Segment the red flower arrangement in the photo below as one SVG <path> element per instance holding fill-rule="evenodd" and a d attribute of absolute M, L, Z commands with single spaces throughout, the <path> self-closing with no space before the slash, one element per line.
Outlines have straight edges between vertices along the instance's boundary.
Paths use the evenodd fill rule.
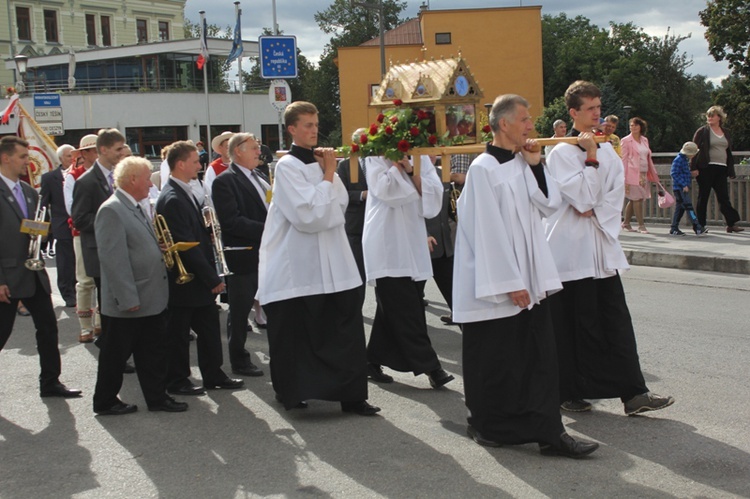
<path fill-rule="evenodd" d="M 377 115 L 376 122 L 371 125 L 366 134 L 360 135 L 360 143 L 340 148 L 337 152 L 344 155 L 351 153 L 359 153 L 362 157 L 375 156 L 381 156 L 394 161 L 400 160 L 411 148 L 444 145 L 449 145 L 453 143 L 446 132 L 443 137 L 437 137 L 435 130 L 435 123 L 432 111 L 423 109 L 413 109 L 409 107 L 401 107 L 403 103 L 399 98 L 393 101 L 396 108 L 387 110 Z"/>

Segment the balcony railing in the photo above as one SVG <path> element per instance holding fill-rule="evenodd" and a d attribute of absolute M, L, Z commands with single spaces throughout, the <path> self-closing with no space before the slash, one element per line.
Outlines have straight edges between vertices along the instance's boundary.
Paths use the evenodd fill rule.
<path fill-rule="evenodd" d="M 186 83 L 183 78 L 165 78 L 137 77 L 119 77 L 90 79 L 80 79 L 76 81 L 75 89 L 69 89 L 67 80 L 29 79 L 25 82 L 25 93 L 45 92 L 78 93 L 89 92 L 93 93 L 106 92 L 203 92 L 203 80 L 198 80 Z M 239 79 L 222 81 L 218 83 L 209 81 L 209 92 L 216 93 L 239 93 Z M 267 83 L 258 85 L 253 85 L 244 91 L 248 93 L 266 93 L 269 87 Z"/>

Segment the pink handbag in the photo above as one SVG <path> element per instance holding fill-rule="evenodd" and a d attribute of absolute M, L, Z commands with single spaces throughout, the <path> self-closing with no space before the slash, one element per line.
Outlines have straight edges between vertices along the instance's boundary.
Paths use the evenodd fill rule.
<path fill-rule="evenodd" d="M 658 206 L 663 209 L 669 208 L 675 205 L 675 200 L 674 196 L 669 193 L 663 186 L 661 183 L 658 183 L 659 190 L 658 193 Z"/>

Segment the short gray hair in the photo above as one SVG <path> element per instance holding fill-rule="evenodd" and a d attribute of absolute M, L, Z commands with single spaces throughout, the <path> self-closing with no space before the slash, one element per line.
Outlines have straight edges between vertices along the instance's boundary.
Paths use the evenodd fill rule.
<path fill-rule="evenodd" d="M 137 156 L 128 156 L 121 160 L 115 167 L 113 177 L 114 175 L 114 184 L 119 188 L 127 183 L 127 179 L 145 169 L 146 169 L 150 172 L 152 168 L 152 165 L 150 161 L 144 158 Z"/>
<path fill-rule="evenodd" d="M 565 121 L 561 119 L 558 119 L 553 122 L 553 130 L 556 130 L 559 126 L 564 125 L 568 126 L 567 125 Z"/>
<path fill-rule="evenodd" d="M 489 124 L 493 133 L 497 133 L 499 130 L 499 123 L 500 119 L 512 120 L 515 114 L 517 106 L 520 105 L 528 109 L 530 106 L 529 102 L 524 98 L 515 94 L 506 94 L 497 97 L 492 106 L 489 117 Z"/>
<path fill-rule="evenodd" d="M 361 135 L 366 133 L 367 129 L 363 127 L 359 128 L 358 128 L 352 133 L 351 140 L 354 144 L 359 144 Z"/>
<path fill-rule="evenodd" d="M 229 140 L 228 147 L 228 154 L 233 162 L 236 158 L 236 149 L 242 144 L 246 141 L 251 139 L 258 143 L 259 142 L 255 135 L 251 133 L 242 132 L 234 134 Z"/>
<path fill-rule="evenodd" d="M 56 153 L 59 161 L 62 161 L 62 158 L 65 153 L 69 151 L 73 151 L 77 149 L 73 146 L 68 144 L 64 144 L 57 148 Z"/>

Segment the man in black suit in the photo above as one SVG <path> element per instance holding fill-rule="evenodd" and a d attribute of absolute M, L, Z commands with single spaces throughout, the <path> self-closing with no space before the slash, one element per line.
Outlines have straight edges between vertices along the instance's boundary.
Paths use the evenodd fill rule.
<path fill-rule="evenodd" d="M 71 389 L 59 382 L 61 364 L 58 342 L 57 318 L 52 305 L 49 277 L 44 269 L 33 271 L 26 268 L 24 264 L 28 257 L 30 236 L 20 231 L 22 219 L 34 219 L 39 197 L 36 191 L 28 184 L 20 180 L 21 173 L 26 171 L 29 161 L 28 142 L 15 136 L 5 136 L 0 141 L 0 205 L 0 238 L 3 242 L 0 246 L 0 351 L 4 347 L 12 331 L 18 303 L 21 299 L 32 316 L 36 331 L 36 339 L 41 368 L 39 379 L 41 396 L 79 397 L 81 390 Z"/>
<path fill-rule="evenodd" d="M 210 234 L 204 223 L 204 218 L 201 212 L 202 202 L 194 197 L 189 182 L 197 177 L 200 166 L 197 148 L 190 142 L 180 141 L 172 144 L 167 155 L 167 160 L 170 170 L 170 178 L 163 187 L 157 202 L 156 211 L 165 218 L 174 242 L 198 242 L 199 245 L 179 254 L 188 273 L 194 274 L 194 279 L 184 284 L 176 284 L 177 272 L 176 267 L 170 272 L 169 283 L 170 288 L 168 329 L 171 343 L 167 388 L 169 393 L 180 395 L 199 395 L 205 393 L 204 387 L 193 384 L 189 379 L 190 373 L 189 349 L 191 328 L 197 335 L 198 362 L 205 388 L 235 389 L 243 386 L 243 380 L 229 378 L 221 368 L 223 360 L 220 333 L 219 314 L 215 304 L 216 295 L 224 291 L 225 285 L 216 270 Z"/>
<path fill-rule="evenodd" d="M 125 138 L 117 129 L 101 129 L 97 135 L 96 147 L 98 158 L 92 167 L 88 170 L 75 182 L 71 212 L 74 225 L 80 233 L 83 258 L 86 275 L 93 278 L 96 284 L 98 301 L 101 304 L 101 290 L 100 265 L 95 234 L 94 225 L 96 214 L 100 206 L 114 192 L 113 181 L 113 168 L 126 155 Z M 106 331 L 106 321 L 102 318 L 102 330 Z"/>
<path fill-rule="evenodd" d="M 56 169 L 41 175 L 41 206 L 46 206 L 50 215 L 52 233 L 57 241 L 56 250 L 57 285 L 66 307 L 76 307 L 76 297 L 75 258 L 72 233 L 68 221 L 68 215 L 65 205 L 63 190 L 64 176 L 71 165 L 73 152 L 75 148 L 68 143 L 57 148 L 57 156 L 61 163 Z"/>
<path fill-rule="evenodd" d="M 368 191 L 365 173 L 363 167 L 364 161 L 360 158 L 358 162 L 358 178 L 356 182 L 351 182 L 351 171 L 350 160 L 346 159 L 340 162 L 337 169 L 337 173 L 349 194 L 349 201 L 345 214 L 345 231 L 360 274 L 363 282 L 359 290 L 362 306 L 366 296 L 366 281 L 362 244 L 362 236 L 364 225 L 366 202 Z M 366 129 L 360 127 L 352 135 L 352 142 L 358 144 L 362 133 L 366 133 Z"/>
<path fill-rule="evenodd" d="M 260 376 L 264 373 L 252 363 L 249 352 L 245 348 L 248 318 L 258 287 L 258 254 L 270 197 L 270 186 L 265 177 L 257 171 L 261 149 L 255 137 L 248 133 L 237 133 L 229 141 L 229 154 L 232 161 L 229 169 L 218 176 L 212 185 L 212 198 L 221 229 L 222 239 L 225 247 L 253 247 L 248 250 L 226 251 L 226 262 L 232 274 L 227 279 L 231 324 L 229 332 L 229 355 L 233 374 Z"/>

